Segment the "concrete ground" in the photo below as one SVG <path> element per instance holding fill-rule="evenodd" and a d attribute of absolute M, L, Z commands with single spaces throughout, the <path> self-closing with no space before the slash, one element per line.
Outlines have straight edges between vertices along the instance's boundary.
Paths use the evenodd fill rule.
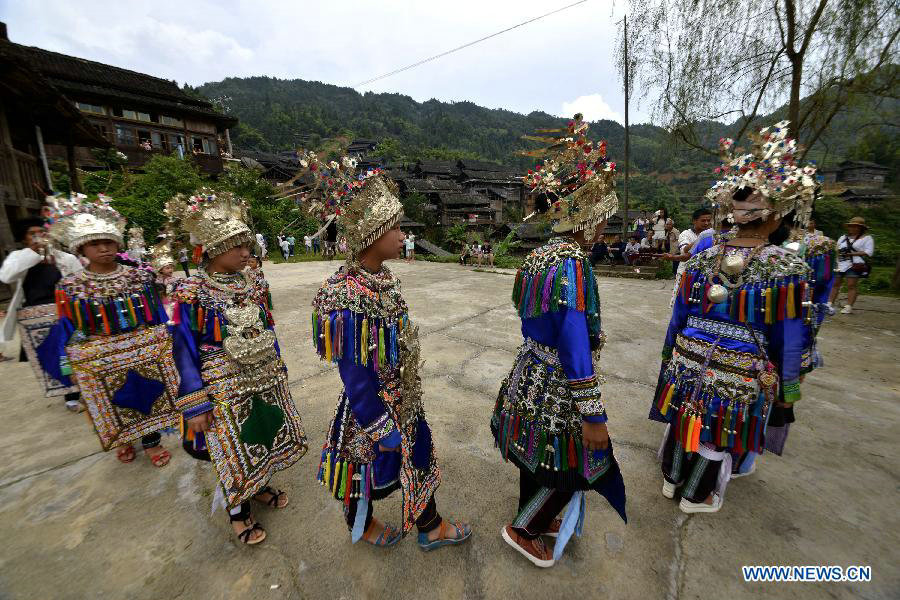
<path fill-rule="evenodd" d="M 605 279 L 600 282 L 604 328 L 610 338 L 599 364 L 607 380 L 604 396 L 628 494 L 629 523 L 625 526 L 598 495 L 590 494 L 584 536 L 571 542 L 564 558 L 551 570 L 535 569 L 500 540 L 499 529 L 514 516 L 518 473 L 493 448 L 488 421 L 500 380 L 509 368 L 520 340 L 519 323 L 508 300 L 514 279 L 507 273 L 476 272 L 454 265 L 393 263 L 422 336 L 426 404 L 445 480 L 436 497 L 442 515 L 470 520 L 476 532 L 468 545 L 424 554 L 410 538 L 388 551 L 350 542 L 339 507 L 314 481 L 321 442 L 340 387 L 336 370 L 318 360 L 310 346 L 310 303 L 317 286 L 338 264 L 324 263 L 266 265 L 276 305 L 277 330 L 290 374 L 291 390 L 302 414 L 312 450 L 297 466 L 278 475 L 274 483 L 290 492 L 291 503 L 284 511 L 256 510 L 269 535 L 261 547 L 239 545 L 222 511 L 210 514 L 214 473 L 182 452 L 174 436 L 164 438 L 174 455 L 169 466 L 157 470 L 142 455 L 132 464 L 119 464 L 112 453 L 103 453 L 86 417 L 67 412 L 60 401 L 41 398 L 27 364 L 8 362 L 0 365 L 0 536 L 0 598 L 127 598 L 131 599 L 222 598 L 631 598 L 644 600 L 670 598 L 897 598 L 900 594 L 897 442 L 900 339 L 900 301 L 884 298 L 862 297 L 855 314 L 830 319 L 819 343 L 827 365 L 807 378 L 796 424 L 783 457 L 765 456 L 756 475 L 733 482 L 719 514 L 687 516 L 660 494 L 661 478 L 655 457 L 662 427 L 646 419 L 667 321 L 671 282 Z M 871 583 L 750 584 L 742 582 L 741 565 L 872 565 Z M 395 497 L 379 503 L 375 514 L 396 524 L 400 503 Z"/>

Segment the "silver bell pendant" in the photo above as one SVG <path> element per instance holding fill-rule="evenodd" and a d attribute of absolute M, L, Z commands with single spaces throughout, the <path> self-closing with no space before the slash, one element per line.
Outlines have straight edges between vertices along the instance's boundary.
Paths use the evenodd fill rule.
<path fill-rule="evenodd" d="M 732 276 L 740 274 L 745 269 L 745 262 L 742 256 L 738 255 L 729 255 L 724 258 L 722 262 L 721 269 L 727 274 Z"/>
<path fill-rule="evenodd" d="M 717 304 L 725 302 L 728 296 L 728 292 L 724 285 L 716 284 L 711 286 L 708 293 L 708 298 L 711 303 Z"/>

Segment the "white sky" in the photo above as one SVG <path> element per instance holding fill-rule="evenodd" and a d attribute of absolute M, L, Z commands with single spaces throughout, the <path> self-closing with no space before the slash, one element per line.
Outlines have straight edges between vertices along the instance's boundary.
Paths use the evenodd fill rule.
<path fill-rule="evenodd" d="M 266 75 L 286 79 L 303 79 L 350 86 L 567 5 L 576 0 L 333 0 L 327 3 L 304 0 L 188 0 L 118 1 L 0 0 L 0 19 L 7 23 L 10 40 L 194 85 L 234 76 Z M 591 0 L 435 61 L 357 89 L 363 91 L 406 93 L 417 100 L 471 101 L 484 106 L 527 113 L 535 109 L 566 117 L 580 110 L 588 120 L 607 118 L 622 122 L 624 98 L 614 59 L 617 21 L 621 18 L 622 3 L 613 8 L 612 0 Z M 647 107 L 632 105 L 632 122 L 648 121 Z"/>

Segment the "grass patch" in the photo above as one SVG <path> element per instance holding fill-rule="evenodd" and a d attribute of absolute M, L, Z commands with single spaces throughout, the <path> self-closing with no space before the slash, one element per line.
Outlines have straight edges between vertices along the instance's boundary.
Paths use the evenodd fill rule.
<path fill-rule="evenodd" d="M 872 267 L 872 270 L 868 278 L 861 279 L 858 286 L 860 294 L 896 297 L 900 297 L 900 290 L 890 288 L 894 272 L 894 267 L 877 265 Z"/>
<path fill-rule="evenodd" d="M 311 254 L 300 253 L 285 260 L 280 254 L 269 253 L 268 261 L 274 264 L 291 263 L 299 263 L 323 261 L 339 261 L 343 262 L 346 258 L 346 255 L 339 253 L 333 256 L 329 257 L 319 254 L 309 253 Z"/>

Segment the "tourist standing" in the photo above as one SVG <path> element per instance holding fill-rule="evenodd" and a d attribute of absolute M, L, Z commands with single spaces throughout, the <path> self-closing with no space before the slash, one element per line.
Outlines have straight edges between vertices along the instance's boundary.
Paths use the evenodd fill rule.
<path fill-rule="evenodd" d="M 193 277 L 180 280 L 175 288 L 174 351 L 180 380 L 178 405 L 184 417 L 183 448 L 195 459 L 212 462 L 220 480 L 214 496 L 226 506 L 234 533 L 243 544 L 254 545 L 263 541 L 267 533 L 251 513 L 251 500 L 271 509 L 284 509 L 288 504 L 288 494 L 269 485 L 272 475 L 295 464 L 308 450 L 301 420 L 287 384 L 287 369 L 280 355 L 274 324 L 269 286 L 259 269 L 244 272 L 253 238 L 246 222 L 248 211 L 242 200 L 228 193 L 212 194 L 205 190 L 187 199 L 178 196 L 167 205 L 168 214 L 175 217 L 183 235 L 203 247 L 203 263 Z"/>
<path fill-rule="evenodd" d="M 186 278 L 190 276 L 189 265 L 189 259 L 188 250 L 184 247 L 182 247 L 179 252 L 179 261 L 180 265 L 183 270 Z"/>
<path fill-rule="evenodd" d="M 290 256 L 290 244 L 287 238 L 283 236 L 280 236 L 280 242 L 279 242 L 282 255 L 286 261 Z"/>
<path fill-rule="evenodd" d="M 287 239 L 289 246 L 289 252 L 290 256 L 294 256 L 295 254 L 295 249 L 296 239 L 294 235 L 290 234 L 287 238 Z"/>
<path fill-rule="evenodd" d="M 653 239 L 654 247 L 658 250 L 663 250 L 665 245 L 666 237 L 666 223 L 668 219 L 667 209 L 664 207 L 655 212 L 650 224 L 653 232 L 652 241 Z"/>
<path fill-rule="evenodd" d="M 711 227 L 712 221 L 712 212 L 705 208 L 699 208 L 692 213 L 692 227 L 679 233 L 676 245 L 678 246 L 660 257 L 666 260 L 676 261 L 677 265 L 676 275 L 670 307 L 674 306 L 675 292 L 679 287 L 685 263 L 691 256 L 691 249 L 698 239 L 701 233 Z"/>
<path fill-rule="evenodd" d="M 55 292 L 57 284 L 62 278 L 83 271 L 83 266 L 76 256 L 50 247 L 43 218 L 29 218 L 18 221 L 15 225 L 16 238 L 24 247 L 8 254 L 0 268 L 0 281 L 15 287 L 2 327 L 2 342 L 9 342 L 13 340 L 18 317 L 24 317 L 20 325 L 20 335 L 22 346 L 19 360 L 28 359 L 35 373 L 46 397 L 64 397 L 66 407 L 74 413 L 84 410 L 79 400 L 80 395 L 76 386 L 65 385 L 42 370 L 37 359 L 35 342 L 41 343 L 56 320 Z M 22 316 L 17 312 L 24 308 Z"/>
<path fill-rule="evenodd" d="M 545 153 L 543 166 L 523 178 L 527 189 L 538 194 L 537 211 L 550 221 L 556 237 L 528 255 L 517 274 L 513 289 L 513 301 L 521 320 L 523 342 L 508 376 L 503 380 L 490 424 L 500 454 L 519 469 L 519 496 L 516 517 L 501 529 L 501 538 L 537 567 L 551 567 L 559 559 L 572 533 L 580 535 L 585 515 L 584 491 L 595 490 L 625 519 L 625 488 L 607 429 L 607 417 L 591 352 L 601 349 L 605 337 L 600 326 L 600 307 L 597 284 L 590 262 L 581 249 L 602 237 L 605 222 L 617 209 L 613 165 L 605 160 L 605 143 L 592 143 L 585 136 L 587 126 L 577 114 L 565 137 Z M 545 187 L 548 180 L 565 180 L 575 187 L 563 198 L 556 197 L 557 188 Z M 544 535 L 558 538 L 552 552 L 543 543 Z M 587 171 L 578 168 L 579 164 L 590 165 Z"/>
<path fill-rule="evenodd" d="M 383 263 L 399 257 L 405 237 L 397 224 L 404 209 L 380 175 L 368 173 L 360 177 L 349 168 L 331 176 L 331 182 L 320 178 L 310 195 L 321 200 L 313 207 L 324 220 L 339 211 L 339 224 L 347 238 L 349 254 L 346 263 L 323 284 L 313 302 L 313 344 L 322 359 L 336 363 L 344 386 L 323 447 L 318 478 L 329 494 L 341 503 L 353 543 L 361 539 L 379 548 L 392 546 L 414 526 L 418 529 L 418 544 L 423 551 L 464 542 L 472 533 L 470 525 L 446 520 L 438 514 L 434 494 L 440 482 L 430 428 L 426 419 L 420 378 L 418 328 L 411 324 L 398 281 Z M 373 504 L 399 488 L 402 492 L 402 525 L 397 529 L 373 517 Z M 336 176 L 344 176 L 352 192 L 341 197 L 340 205 L 322 202 Z M 315 178 L 323 169 L 313 169 L 309 173 Z"/>
<path fill-rule="evenodd" d="M 411 262 L 415 260 L 415 235 L 410 232 L 406 236 L 405 240 L 404 240 L 406 256 L 406 261 Z"/>
<path fill-rule="evenodd" d="M 874 240 L 871 235 L 865 234 L 868 228 L 863 217 L 854 217 L 845 224 L 848 233 L 841 236 L 837 242 L 838 262 L 835 271 L 835 280 L 830 296 L 828 306 L 829 311 L 833 313 L 833 305 L 845 280 L 847 284 L 847 302 L 841 310 L 841 314 L 851 314 L 858 295 L 858 285 L 859 279 L 868 277 L 870 272 L 869 260 L 874 254 Z"/>
<path fill-rule="evenodd" d="M 267 257 L 268 250 L 267 249 L 267 244 L 264 235 L 261 233 L 257 233 L 255 234 L 257 246 L 259 250 L 259 256 L 261 261 L 265 261 Z"/>
<path fill-rule="evenodd" d="M 733 473 L 739 474 L 751 464 L 746 459 L 762 452 L 766 445 L 766 426 L 780 425 L 771 421 L 776 407 L 789 407 L 799 400 L 802 359 L 808 340 L 804 333 L 809 268 L 803 260 L 780 246 L 790 233 L 789 225 L 804 226 L 811 209 L 815 187 L 813 166 L 800 167 L 794 163 L 795 141 L 787 138 L 787 121 L 753 135 L 752 154 L 731 156 L 732 140 L 722 139 L 725 179 L 716 183 L 706 196 L 712 201 L 729 209 L 738 228 L 734 235 L 696 254 L 686 263 L 663 347 L 663 362 L 649 418 L 667 423 L 661 450 L 664 497 L 672 498 L 681 487 L 680 510 L 685 513 L 717 512 L 722 506 L 726 486 Z"/>

